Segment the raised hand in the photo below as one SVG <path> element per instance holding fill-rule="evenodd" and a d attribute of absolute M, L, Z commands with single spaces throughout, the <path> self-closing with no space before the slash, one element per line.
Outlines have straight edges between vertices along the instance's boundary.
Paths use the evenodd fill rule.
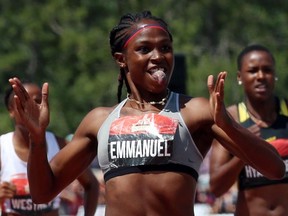
<path fill-rule="evenodd" d="M 17 116 L 21 121 L 24 126 L 28 129 L 33 139 L 43 138 L 47 127 L 49 123 L 49 116 L 48 93 L 48 83 L 44 83 L 42 89 L 42 98 L 41 103 L 37 103 L 34 99 L 30 97 L 20 80 L 17 78 L 10 78 L 9 81 L 12 87 L 15 94 L 14 99 L 17 111 Z"/>
<path fill-rule="evenodd" d="M 216 82 L 214 84 L 214 79 L 213 75 L 209 75 L 207 81 L 207 85 L 209 92 L 210 96 L 210 100 L 211 115 L 213 116 L 215 123 L 220 127 L 227 116 L 227 114 L 226 109 L 223 100 L 224 102 L 224 84 L 227 74 L 226 72 L 220 72 L 218 75 Z"/>

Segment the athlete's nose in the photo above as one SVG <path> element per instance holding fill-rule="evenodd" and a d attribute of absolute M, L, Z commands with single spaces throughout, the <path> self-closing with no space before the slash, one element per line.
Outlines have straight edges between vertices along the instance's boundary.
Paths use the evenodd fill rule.
<path fill-rule="evenodd" d="M 154 49 L 152 53 L 151 59 L 154 60 L 162 60 L 163 59 L 163 55 L 158 49 Z"/>
<path fill-rule="evenodd" d="M 260 69 L 259 69 L 256 75 L 257 75 L 257 78 L 260 79 L 264 78 L 264 72 Z"/>

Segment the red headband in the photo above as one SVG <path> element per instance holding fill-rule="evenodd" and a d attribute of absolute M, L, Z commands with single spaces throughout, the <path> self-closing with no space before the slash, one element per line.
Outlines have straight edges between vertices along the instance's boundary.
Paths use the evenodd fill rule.
<path fill-rule="evenodd" d="M 167 29 L 166 29 L 160 25 L 154 24 L 148 24 L 150 25 L 146 25 L 139 27 L 141 28 L 136 29 L 136 31 L 132 32 L 130 36 L 127 39 L 124 45 L 123 46 L 124 49 L 132 39 L 139 33 L 146 28 L 157 28 L 162 30 L 168 33 Z"/>

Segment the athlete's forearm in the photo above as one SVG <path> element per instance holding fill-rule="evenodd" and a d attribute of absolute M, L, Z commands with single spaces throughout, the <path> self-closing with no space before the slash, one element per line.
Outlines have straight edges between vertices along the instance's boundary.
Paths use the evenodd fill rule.
<path fill-rule="evenodd" d="M 213 128 L 213 130 L 218 141 L 234 155 L 238 157 L 246 163 L 253 167 L 267 177 L 273 179 L 279 179 L 283 177 L 285 173 L 285 165 L 279 154 L 277 152 L 274 147 L 264 140 L 250 132 L 249 130 L 243 127 L 231 119 L 231 123 L 226 125 L 221 128 L 215 125 Z M 266 165 L 267 159 L 269 157 L 269 166 Z"/>
<path fill-rule="evenodd" d="M 29 183 L 30 191 L 32 198 L 35 203 L 45 203 L 49 201 L 54 198 L 51 194 L 53 187 L 52 182 L 53 184 L 53 174 L 50 167 L 47 157 L 47 153 L 46 142 L 45 137 L 41 142 L 39 138 L 37 145 L 35 142 L 31 141 L 28 161 L 27 168 Z"/>
<path fill-rule="evenodd" d="M 84 216 L 94 216 L 98 204 L 99 190 L 99 183 L 96 177 L 90 169 L 89 167 L 78 179 L 84 188 Z"/>
<path fill-rule="evenodd" d="M 235 157 L 233 157 L 233 158 L 224 164 L 216 167 L 210 166 L 210 189 L 213 194 L 218 197 L 222 195 L 230 189 L 233 184 L 237 181 L 239 173 L 243 168 L 244 164 L 239 158 Z"/>
<path fill-rule="evenodd" d="M 88 189 L 90 190 L 86 191 L 85 190 L 84 199 L 84 216 L 94 216 L 95 214 L 98 203 L 99 188 L 94 186 Z"/>

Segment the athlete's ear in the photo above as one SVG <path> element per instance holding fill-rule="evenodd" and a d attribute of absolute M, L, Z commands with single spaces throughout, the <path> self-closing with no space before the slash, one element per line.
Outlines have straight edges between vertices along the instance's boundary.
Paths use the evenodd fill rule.
<path fill-rule="evenodd" d="M 9 110 L 9 114 L 10 118 L 14 119 L 14 118 L 15 114 L 14 116 L 14 112 L 15 111 Z"/>
<path fill-rule="evenodd" d="M 241 72 L 239 71 L 237 71 L 237 77 L 238 85 L 242 85 Z"/>
<path fill-rule="evenodd" d="M 114 54 L 114 58 L 116 62 L 119 66 L 119 67 L 124 68 L 126 67 L 126 62 L 125 55 L 123 53 L 119 52 L 115 52 Z"/>
<path fill-rule="evenodd" d="M 18 111 L 14 108 L 14 104 L 10 104 L 8 109 L 9 115 L 13 122 L 15 123 L 17 120 L 16 121 L 17 117 L 19 120 L 19 115 Z"/>

